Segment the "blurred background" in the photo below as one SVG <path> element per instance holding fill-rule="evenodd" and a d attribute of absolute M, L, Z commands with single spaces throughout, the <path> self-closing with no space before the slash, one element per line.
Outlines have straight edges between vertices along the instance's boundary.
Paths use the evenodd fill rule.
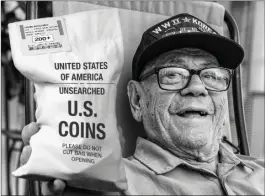
<path fill-rule="evenodd" d="M 21 135 L 21 131 L 25 124 L 25 101 L 24 78 L 15 68 L 12 59 L 10 48 L 8 31 L 7 27 L 8 23 L 24 20 L 26 19 L 26 2 L 14 1 L 1 1 L 1 150 L 2 154 L 1 171 L 1 191 L 2 195 L 22 195 L 26 193 L 27 189 L 27 184 L 25 180 L 17 179 L 11 176 L 10 172 L 14 171 L 19 165 L 19 155 L 22 149 Z M 242 66 L 242 73 L 241 78 L 242 82 L 243 100 L 248 140 L 250 149 L 250 155 L 257 157 L 264 158 L 264 40 L 264 1 L 216 1 L 223 5 L 236 20 L 240 33 L 241 44 L 245 51 L 245 57 Z M 39 9 L 37 18 L 50 17 L 60 9 L 66 9 L 53 2 L 49 1 L 39 1 L 38 4 Z M 230 114 L 232 141 L 235 145 L 238 145 L 237 135 L 235 129 L 234 114 L 232 108 L 234 104 L 229 104 L 230 110 Z M 90 1 L 96 4 L 100 4 L 100 1 Z M 229 99 L 232 103 L 231 93 L 229 91 Z"/>
<path fill-rule="evenodd" d="M 27 195 L 27 184 L 25 180 L 14 178 L 10 173 L 16 169 L 19 165 L 19 155 L 23 147 L 21 139 L 21 131 L 25 124 L 25 84 L 23 75 L 18 72 L 14 66 L 10 49 L 8 29 L 8 24 L 13 22 L 25 20 L 26 18 L 26 1 L 1 1 L 1 153 L 2 157 L 1 168 L 1 195 Z M 52 17 L 52 1 L 38 1 L 38 18 L 48 17 Z"/>

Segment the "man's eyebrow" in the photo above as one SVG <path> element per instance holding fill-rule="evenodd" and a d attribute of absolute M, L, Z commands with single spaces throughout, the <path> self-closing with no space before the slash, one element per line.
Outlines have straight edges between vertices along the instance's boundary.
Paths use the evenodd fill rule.
<path fill-rule="evenodd" d="M 219 65 L 217 62 L 209 60 L 209 61 L 204 62 L 200 65 L 209 66 L 214 66 L 218 67 Z"/>
<path fill-rule="evenodd" d="M 186 62 L 185 60 L 181 58 L 177 58 L 171 59 L 169 61 L 170 56 L 169 58 L 166 58 L 159 62 L 160 65 L 176 64 L 178 64 L 180 66 L 184 66 Z M 199 63 L 201 66 L 205 66 L 218 67 L 220 66 L 215 60 L 207 59 L 206 58 L 203 62 Z"/>
<path fill-rule="evenodd" d="M 180 59 L 173 59 L 172 63 L 181 64 L 179 65 L 185 64 L 186 61 L 182 59 L 178 58 Z"/>
<path fill-rule="evenodd" d="M 182 59 L 178 58 L 169 60 L 167 59 L 163 62 L 161 63 L 166 64 L 182 64 L 186 62 Z"/>

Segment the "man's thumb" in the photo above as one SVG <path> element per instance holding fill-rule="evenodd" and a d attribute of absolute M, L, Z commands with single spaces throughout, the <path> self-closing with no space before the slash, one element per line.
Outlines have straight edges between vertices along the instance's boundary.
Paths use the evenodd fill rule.
<path fill-rule="evenodd" d="M 53 180 L 55 181 L 49 181 L 47 184 L 47 189 L 49 189 L 45 191 L 45 189 L 43 194 L 46 195 L 62 195 L 62 193 L 63 193 L 66 186 L 65 182 L 61 180 L 57 179 Z"/>

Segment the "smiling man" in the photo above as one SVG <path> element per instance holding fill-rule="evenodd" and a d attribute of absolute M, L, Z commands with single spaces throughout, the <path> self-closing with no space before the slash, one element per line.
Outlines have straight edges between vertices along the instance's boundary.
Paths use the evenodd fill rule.
<path fill-rule="evenodd" d="M 201 161 L 212 161 L 218 151 L 218 140 L 220 140 L 222 135 L 221 129 L 227 113 L 225 109 L 226 100 L 226 92 L 221 92 L 227 89 L 230 81 L 232 71 L 220 67 L 216 58 L 210 54 L 200 49 L 185 48 L 173 50 L 163 54 L 148 64 L 146 69 L 140 77 L 140 83 L 133 81 L 129 82 L 129 94 L 132 111 L 135 115 L 141 115 L 135 119 L 142 120 L 149 139 L 161 145 L 175 154 L 186 159 L 193 159 Z M 135 110 L 141 110 L 136 112 Z"/>
<path fill-rule="evenodd" d="M 126 174 L 128 182 L 128 190 L 122 193 L 128 195 L 140 195 L 144 194 L 153 195 L 163 194 L 184 195 L 260 195 L 264 194 L 264 162 L 254 158 L 233 154 L 229 148 L 221 140 L 223 133 L 225 118 L 228 114 L 227 107 L 227 96 L 226 91 L 229 87 L 233 71 L 242 61 L 244 54 L 242 47 L 236 43 L 224 37 L 201 20 L 189 14 L 179 14 L 150 28 L 143 34 L 142 39 L 133 59 L 133 79 L 127 85 L 129 101 L 133 117 L 137 121 L 143 123 L 148 138 L 138 138 L 134 155 L 124 160 Z M 43 190 L 47 194 L 61 193 L 66 185 L 60 180 L 56 180 L 43 186 Z M 27 146 L 31 136 L 38 131 L 37 123 L 33 123 L 23 129 L 23 140 Z M 31 147 L 25 146 L 20 162 L 25 163 L 30 155 Z"/>

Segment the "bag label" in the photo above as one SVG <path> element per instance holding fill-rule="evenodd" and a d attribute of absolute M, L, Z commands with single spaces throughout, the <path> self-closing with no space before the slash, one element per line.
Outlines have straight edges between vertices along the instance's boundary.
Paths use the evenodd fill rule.
<path fill-rule="evenodd" d="M 58 17 L 54 18 L 48 18 L 32 20 L 27 21 L 23 21 L 23 23 L 18 24 L 18 27 L 21 39 L 21 50 L 24 55 L 34 55 L 43 54 L 51 52 L 66 52 L 71 51 L 71 49 L 66 31 L 64 20 L 62 17 Z"/>
<path fill-rule="evenodd" d="M 48 93 L 60 98 L 60 104 L 64 107 L 63 114 L 58 117 L 58 135 L 66 140 L 61 146 L 63 156 L 73 163 L 94 164 L 103 159 L 107 156 L 108 151 L 101 142 L 106 142 L 108 135 L 108 129 L 113 129 L 111 123 L 115 122 L 111 115 L 106 115 L 112 106 L 108 105 L 113 102 L 109 99 L 115 94 L 115 85 L 108 80 L 109 76 L 107 74 L 109 70 L 109 66 L 108 61 L 97 61 L 95 62 L 89 61 L 83 62 L 54 62 L 54 70 L 59 73 L 58 77 L 59 82 L 53 85 L 55 91 Z M 90 142 L 78 144 L 74 141 L 78 138 L 81 139 L 88 139 Z M 72 138 L 72 142 L 68 141 Z"/>

